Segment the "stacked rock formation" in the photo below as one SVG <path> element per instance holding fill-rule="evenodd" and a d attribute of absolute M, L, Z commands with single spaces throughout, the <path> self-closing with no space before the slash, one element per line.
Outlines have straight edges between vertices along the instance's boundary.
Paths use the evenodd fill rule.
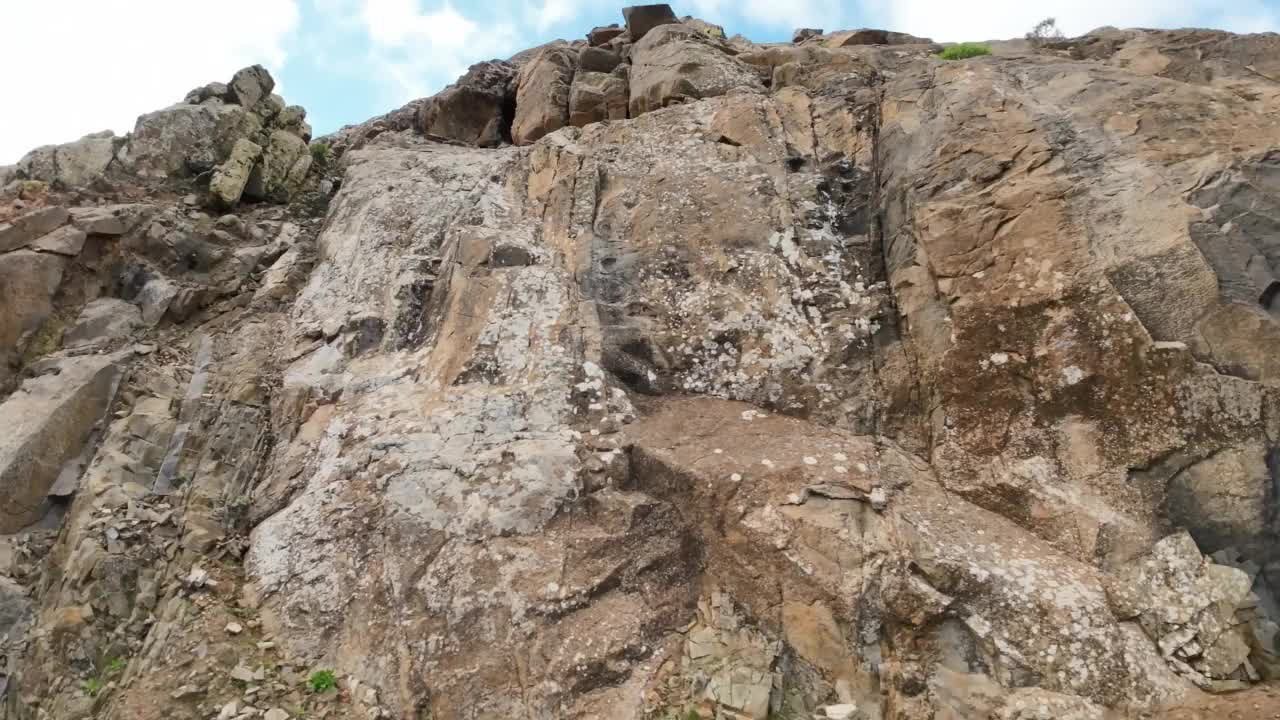
<path fill-rule="evenodd" d="M 1280 37 L 1205 31 L 1106 30 L 1045 44 L 993 43 L 994 55 L 947 63 L 929 40 L 884 30 L 797 31 L 795 43 L 760 45 L 659 5 L 626 9 L 622 24 L 475 66 L 444 91 L 323 139 L 334 155 L 328 178 L 305 169 L 303 115 L 278 106 L 253 67 L 150 117 L 113 150 L 103 170 L 42 185 L 25 159 L 0 211 L 0 326 L 8 348 L 0 453 L 0 613 L 9 661 L 5 711 L 15 718 L 736 718 L 951 718 L 1270 717 L 1278 712 L 1276 461 L 1280 439 L 1275 300 L 1280 281 Z M 288 203 L 235 204 L 237 193 Z"/>

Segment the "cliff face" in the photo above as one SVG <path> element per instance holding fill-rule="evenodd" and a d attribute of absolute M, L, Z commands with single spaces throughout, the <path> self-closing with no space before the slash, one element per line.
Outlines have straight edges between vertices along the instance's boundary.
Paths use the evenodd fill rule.
<path fill-rule="evenodd" d="M 946 63 L 927 40 L 881 31 L 799 33 L 796 45 L 758 45 L 649 5 L 627 10 L 627 24 L 477 66 L 444 92 L 312 144 L 301 111 L 270 100 L 266 71 L 252 68 L 147 117 L 92 170 L 70 162 L 104 139 L 38 150 L 12 170 L 0 212 L 0 318 L 10 391 L 0 408 L 0 497 L 7 536 L 0 583 L 9 665 L 5 711 L 12 718 L 772 718 L 969 718 L 1270 717 L 1280 668 L 1275 466 L 1280 412 L 1280 37 L 1201 31 L 1101 31 L 1035 48 L 998 42 L 993 56 Z"/>

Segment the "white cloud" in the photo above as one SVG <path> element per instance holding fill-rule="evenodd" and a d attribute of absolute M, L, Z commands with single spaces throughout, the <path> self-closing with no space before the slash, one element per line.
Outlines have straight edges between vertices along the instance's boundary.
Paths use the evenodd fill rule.
<path fill-rule="evenodd" d="M 470 63 L 485 58 L 507 56 L 523 48 L 515 28 L 510 22 L 479 22 L 463 16 L 448 3 L 427 11 L 417 0 L 360 0 L 360 17 L 367 34 L 369 49 L 364 61 L 369 66 L 370 74 L 384 89 L 383 95 L 390 106 L 394 107 L 432 92 L 463 74 Z M 548 0 L 561 3 L 567 0 Z"/>
<path fill-rule="evenodd" d="M 789 30 L 806 26 L 821 27 L 829 31 L 842 29 L 852 15 L 852 3 L 845 0 L 794 0 L 790 2 L 779 2 L 775 0 L 692 0 L 686 4 L 688 13 L 705 20 L 723 25 L 730 35 L 741 30 L 733 27 L 738 19 L 771 28 Z M 677 14 L 685 12 L 680 4 L 674 4 Z"/>
<path fill-rule="evenodd" d="M 177 0 L 60 0 L 56 2 L 4 2 L 4 36 L 0 44 L 0 67 L 4 67 L 4 110 L 0 117 L 0 164 L 15 162 L 27 151 L 39 145 L 72 141 L 87 133 L 110 128 L 120 134 L 132 130 L 136 116 L 181 100 L 189 89 L 204 82 L 225 81 L 240 67 L 259 62 L 271 68 L 285 63 L 284 39 L 298 24 L 296 0 L 220 0 L 216 2 L 181 2 Z"/>
<path fill-rule="evenodd" d="M 1104 25 L 1120 27 L 1212 27 L 1242 32 L 1278 29 L 1276 13 L 1260 2 L 1247 0 L 1231 3 L 1230 12 L 1224 10 L 1222 0 L 1185 0 L 1179 3 L 1166 0 L 1119 1 L 1113 0 L 1041 0 L 1033 4 L 1020 0 L 990 0 L 962 3 L 949 0 L 870 0 L 862 5 L 871 21 L 879 26 L 944 41 L 1004 39 L 1020 37 L 1041 19 L 1053 16 L 1066 36 L 1079 35 Z"/>

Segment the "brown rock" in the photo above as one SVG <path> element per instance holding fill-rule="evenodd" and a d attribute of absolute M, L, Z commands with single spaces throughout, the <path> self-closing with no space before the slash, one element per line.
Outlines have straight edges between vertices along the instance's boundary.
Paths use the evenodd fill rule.
<path fill-rule="evenodd" d="M 934 41 L 927 38 L 922 38 L 903 33 L 874 29 L 859 29 L 855 30 L 835 32 L 825 38 L 823 44 L 829 47 L 848 47 L 864 45 L 894 45 L 917 44 L 930 44 Z"/>
<path fill-rule="evenodd" d="M 52 300 L 61 282 L 65 259 L 56 255 L 25 250 L 18 250 L 0 255 L 0 355 L 7 356 L 25 334 L 39 328 L 52 311 Z M 6 363 L 0 362 L 0 375 L 7 375 Z"/>
<path fill-rule="evenodd" d="M 626 81 L 612 75 L 596 72 L 580 72 L 575 75 L 569 98 L 569 123 L 576 127 L 582 127 L 590 123 L 606 120 L 626 120 L 628 101 Z"/>
<path fill-rule="evenodd" d="M 593 28 L 587 35 L 589 46 L 594 47 L 601 46 L 606 44 L 625 33 L 626 29 L 614 24 L 609 26 Z"/>
<path fill-rule="evenodd" d="M 578 58 L 578 67 L 580 71 L 608 73 L 614 70 L 622 61 L 617 53 L 607 48 L 597 47 L 587 47 L 580 52 Z"/>
<path fill-rule="evenodd" d="M 630 115 L 634 117 L 666 106 L 670 103 L 722 95 L 735 88 L 762 91 L 763 85 L 750 67 L 736 59 L 726 45 L 682 24 L 659 25 L 633 47 L 630 92 Z"/>
<path fill-rule="evenodd" d="M 577 52 L 565 46 L 552 46 L 545 49 L 519 71 L 515 115 L 512 127 L 512 140 L 517 145 L 526 145 L 568 124 L 569 110 L 569 93 L 575 70 Z"/>
<path fill-rule="evenodd" d="M 795 30 L 792 35 L 792 44 L 798 44 L 810 38 L 820 36 L 823 34 L 823 30 L 816 28 L 801 28 Z"/>
<path fill-rule="evenodd" d="M 509 137 L 516 92 L 516 68 L 509 63 L 495 61 L 478 63 L 470 67 L 467 73 L 455 83 L 421 105 L 418 111 L 418 126 L 423 133 L 484 147 L 495 147 Z"/>
<path fill-rule="evenodd" d="M 653 28 L 666 24 L 674 24 L 680 22 L 668 4 L 650 4 L 624 7 L 623 12 L 626 29 L 633 43 L 638 42 Z"/>

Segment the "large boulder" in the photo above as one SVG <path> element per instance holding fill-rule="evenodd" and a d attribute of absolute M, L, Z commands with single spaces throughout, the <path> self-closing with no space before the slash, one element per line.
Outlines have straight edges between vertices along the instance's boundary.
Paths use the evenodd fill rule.
<path fill-rule="evenodd" d="M 253 167 L 244 190 L 245 194 L 255 199 L 285 202 L 300 189 L 312 161 L 308 146 L 300 137 L 284 130 L 276 130 L 271 133 L 270 140 L 257 164 Z"/>
<path fill-rule="evenodd" d="M 117 147 L 123 140 L 115 137 L 111 130 L 88 135 L 76 141 L 59 145 L 44 146 L 31 151 L 20 160 L 17 166 L 17 172 L 26 179 L 37 180 L 69 186 L 84 186 L 104 174 L 114 158 Z"/>
<path fill-rule="evenodd" d="M 587 47 L 580 52 L 578 58 L 578 67 L 579 71 L 610 73 L 623 61 L 616 50 L 610 48 L 594 47 Z"/>
<path fill-rule="evenodd" d="M 260 65 L 253 65 L 237 71 L 227 87 L 227 99 L 246 108 L 253 108 L 262 100 L 269 97 L 275 85 L 274 80 L 266 69 Z"/>
<path fill-rule="evenodd" d="M 763 84 L 751 68 L 734 57 L 732 49 L 723 43 L 684 24 L 658 25 L 633 47 L 630 93 L 630 116 L 635 117 L 675 102 L 723 95 L 735 87 L 763 92 Z"/>
<path fill-rule="evenodd" d="M 66 260 L 58 255 L 27 250 L 18 250 L 0 255 L 0 381 L 8 375 L 7 360 L 24 335 L 39 328 L 49 316 L 53 309 L 52 300 L 61 282 Z"/>
<path fill-rule="evenodd" d="M 626 32 L 626 28 L 621 27 L 614 23 L 613 25 L 596 27 L 587 33 L 588 46 L 595 47 L 605 45 L 622 35 Z"/>
<path fill-rule="evenodd" d="M 128 143 L 117 156 L 125 169 L 143 177 L 160 179 L 193 175 L 210 170 L 228 157 L 237 140 L 254 136 L 264 127 L 261 117 L 237 105 L 212 103 L 198 105 L 180 104 L 139 117 Z"/>
<path fill-rule="evenodd" d="M 914 36 L 906 33 L 895 32 L 877 29 L 859 29 L 831 33 L 822 43 L 829 47 L 849 47 L 863 45 L 899 45 L 932 44 L 932 39 Z"/>
<path fill-rule="evenodd" d="M 71 329 L 64 334 L 63 343 L 68 347 L 90 345 L 125 338 L 143 325 L 141 313 L 136 305 L 117 298 L 100 298 L 87 304 L 80 313 Z"/>
<path fill-rule="evenodd" d="M 498 61 L 476 63 L 456 82 L 422 104 L 418 109 L 418 127 L 425 135 L 441 137 L 483 147 L 495 147 L 509 136 L 515 101 L 516 68 L 509 63 Z"/>
<path fill-rule="evenodd" d="M 69 215 L 66 209 L 56 206 L 33 210 L 22 215 L 7 223 L 0 223 L 0 253 L 24 247 L 34 240 L 52 231 L 65 223 Z"/>
<path fill-rule="evenodd" d="M 578 127 L 603 120 L 621 120 L 627 118 L 628 92 L 628 85 L 625 80 L 610 74 L 598 72 L 579 72 L 574 78 L 569 97 L 569 124 Z"/>
<path fill-rule="evenodd" d="M 121 372 L 121 358 L 117 356 L 87 355 L 58 361 L 54 372 L 29 380 L 0 406 L 0 426 L 6 428 L 0 439 L 0 532 L 12 533 L 39 519 L 45 511 L 45 498 L 65 463 L 79 454 L 92 428 L 103 419 Z"/>
<path fill-rule="evenodd" d="M 210 193 L 218 204 L 224 207 L 233 207 L 238 203 L 253 170 L 254 164 L 262 155 L 262 147 L 247 139 L 240 139 L 234 144 L 230 157 L 215 169 L 209 188 Z"/>
<path fill-rule="evenodd" d="M 637 42 L 653 29 L 664 24 L 674 24 L 680 22 L 668 4 L 651 4 L 634 6 L 622 8 L 627 30 L 633 42 Z"/>
<path fill-rule="evenodd" d="M 515 115 L 512 128 L 512 141 L 518 145 L 528 144 L 568 124 L 569 114 L 569 95 L 577 61 L 576 52 L 571 47 L 554 45 L 544 49 L 530 62 L 521 68 L 518 79 Z"/>

